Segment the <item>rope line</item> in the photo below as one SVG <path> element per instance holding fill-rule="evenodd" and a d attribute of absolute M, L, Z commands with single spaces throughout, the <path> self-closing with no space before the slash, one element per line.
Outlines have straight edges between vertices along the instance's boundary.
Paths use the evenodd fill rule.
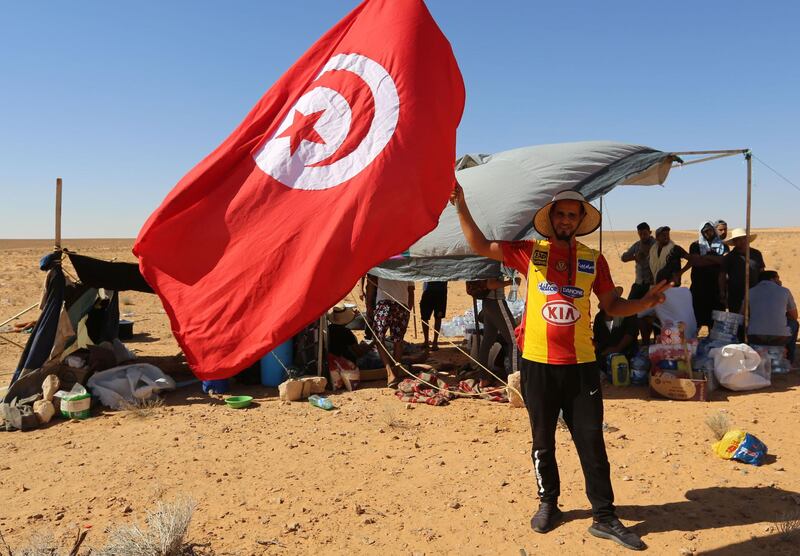
<path fill-rule="evenodd" d="M 449 390 L 443 389 L 424 380 L 415 375 L 403 367 L 401 363 L 394 359 L 394 357 L 386 350 L 385 350 L 393 362 L 395 367 L 399 367 L 411 377 L 416 379 L 425 384 L 438 391 L 446 391 L 452 394 L 462 395 L 466 397 L 471 396 L 477 396 L 482 394 L 470 394 L 459 392 L 454 392 Z M 270 352 L 273 356 L 280 364 L 287 376 L 289 373 L 287 368 L 279 357 L 274 352 Z M 377 339 L 374 330 L 365 318 L 365 324 L 369 327 L 376 339 Z M 501 390 L 502 388 L 485 392 L 483 394 L 490 393 Z M 351 300 L 355 301 L 351 292 L 349 296 Z"/>
<path fill-rule="evenodd" d="M 608 207 L 608 202 L 607 197 L 604 201 L 604 212 L 608 219 L 608 224 L 609 232 L 614 233 L 614 229 L 613 224 Z M 609 233 L 609 238 L 611 241 L 617 254 L 618 260 L 621 256 L 616 240 Z"/>
<path fill-rule="evenodd" d="M 758 161 L 791 186 L 800 192 L 800 186 L 797 185 L 790 180 L 765 162 L 754 154 L 751 156 Z"/>
<path fill-rule="evenodd" d="M 399 368 L 410 377 L 421 382 L 435 390 L 444 392 L 461 397 L 481 397 L 487 394 L 501 391 L 506 388 L 510 388 L 519 394 L 517 390 L 498 377 L 498 380 L 506 386 L 490 389 L 480 393 L 469 393 L 451 390 L 448 388 L 442 388 L 429 382 L 415 375 L 403 366 L 401 362 L 397 361 L 388 349 L 383 346 L 385 352 L 393 363 L 393 368 Z M 380 341 L 372 326 L 366 317 L 364 320 L 366 326 L 370 329 L 376 341 Z M 487 369 L 479 362 L 476 362 L 493 376 L 497 376 Z M 356 301 L 351 291 L 349 297 L 352 301 Z M 461 351 L 459 348 L 450 342 L 455 347 Z M 392 295 L 384 291 L 388 296 Z M 467 354 L 468 357 L 472 358 Z"/>
<path fill-rule="evenodd" d="M 450 340 L 444 339 L 448 344 L 455 348 L 469 359 L 496 379 L 504 386 L 478 394 L 459 393 L 460 395 L 469 396 L 481 396 L 485 394 L 499 391 L 507 388 L 513 390 L 518 396 L 522 397 L 520 392 L 485 366 L 479 361 L 471 357 L 472 356 Z M 387 291 L 375 284 L 376 288 L 381 290 L 386 295 L 410 313 L 411 311 L 405 304 L 398 300 Z M 393 362 L 413 378 L 418 378 L 407 370 L 398 362 L 394 358 L 387 350 L 385 350 Z M 366 317 L 366 312 L 364 312 L 364 320 L 377 342 L 378 338 Z M 351 291 L 349 297 L 358 307 L 358 304 Z M 426 383 L 439 391 L 441 388 Z M 439 335 L 440 341 L 442 338 L 440 333 Z"/>
<path fill-rule="evenodd" d="M 449 340 L 445 340 L 463 354 L 467 356 L 467 358 L 476 363 L 504 385 L 509 386 L 506 382 L 486 367 L 479 361 L 471 357 L 471 355 L 464 351 L 457 345 Z M 380 289 L 385 294 L 407 311 L 410 312 L 409 308 L 404 304 L 398 300 L 388 292 L 376 284 L 376 288 Z M 368 321 L 365 317 L 365 323 Z M 442 336 L 439 334 L 440 340 Z M 352 291 L 350 295 L 352 298 Z"/>
<path fill-rule="evenodd" d="M 0 335 L 0 340 L 2 340 L 11 344 L 12 344 L 17 347 L 24 350 L 25 348 L 26 347 L 2 335 Z"/>

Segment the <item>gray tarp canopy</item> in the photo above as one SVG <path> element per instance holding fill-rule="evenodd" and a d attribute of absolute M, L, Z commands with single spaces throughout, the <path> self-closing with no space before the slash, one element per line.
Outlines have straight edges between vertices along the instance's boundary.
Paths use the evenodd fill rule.
<path fill-rule="evenodd" d="M 515 240 L 533 237 L 532 218 L 536 210 L 550 201 L 554 194 L 563 190 L 579 191 L 590 201 L 604 195 L 619 185 L 651 185 L 664 184 L 673 161 L 679 160 L 675 155 L 643 146 L 606 141 L 593 141 L 533 146 L 487 155 L 465 155 L 456 164 L 456 176 L 464 190 L 467 203 L 477 224 L 488 238 L 494 240 Z M 389 279 L 422 281 L 433 280 L 459 280 L 494 277 L 500 272 L 499 263 L 476 255 L 468 246 L 462 233 L 454 207 L 448 204 L 441 216 L 437 227 L 410 247 L 407 252 L 374 268 L 370 274 Z"/>

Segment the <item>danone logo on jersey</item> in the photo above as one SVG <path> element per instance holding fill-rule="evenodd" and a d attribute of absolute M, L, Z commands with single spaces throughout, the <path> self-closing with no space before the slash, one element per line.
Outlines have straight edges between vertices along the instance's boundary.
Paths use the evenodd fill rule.
<path fill-rule="evenodd" d="M 548 323 L 557 326 L 568 326 L 572 325 L 580 319 L 580 312 L 576 306 L 566 301 L 559 300 L 546 303 L 542 308 L 542 316 Z"/>
<path fill-rule="evenodd" d="M 538 283 L 538 290 L 542 293 L 546 295 L 550 295 L 558 293 L 559 289 L 558 285 L 554 283 L 547 281 L 543 281 Z"/>
<path fill-rule="evenodd" d="M 581 287 L 567 285 L 561 287 L 561 293 L 565 296 L 570 298 L 577 299 L 584 297 L 584 291 Z"/>

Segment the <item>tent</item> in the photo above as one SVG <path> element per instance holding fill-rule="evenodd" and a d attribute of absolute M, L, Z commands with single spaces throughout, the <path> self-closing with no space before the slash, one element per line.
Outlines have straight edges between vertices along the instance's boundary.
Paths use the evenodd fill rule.
<path fill-rule="evenodd" d="M 752 173 L 752 152 L 748 149 L 703 150 L 666 152 L 643 146 L 609 141 L 592 141 L 533 146 L 487 155 L 466 155 L 456 162 L 456 177 L 463 188 L 473 218 L 489 240 L 517 240 L 536 237 L 531 223 L 533 214 L 559 191 L 572 190 L 580 192 L 590 201 L 600 198 L 602 211 L 602 196 L 621 185 L 663 185 L 673 167 L 701 163 L 743 154 L 746 164 L 746 234 L 750 236 L 751 224 Z M 500 270 L 500 264 L 472 253 L 463 236 L 455 209 L 448 205 L 443 212 L 438 226 L 403 253 L 372 269 L 370 274 L 387 279 L 422 281 L 435 280 L 445 281 L 497 277 Z M 745 284 L 750 282 L 750 243 L 745 246 Z M 745 288 L 744 315 L 746 331 L 749 320 L 749 289 Z M 602 250 L 602 227 L 600 245 Z"/>
<path fill-rule="evenodd" d="M 48 272 L 45 284 L 45 289 L 40 305 L 41 313 L 25 346 L 6 393 L 0 401 L 8 403 L 15 398 L 22 399 L 41 389 L 42 379 L 49 373 L 56 372 L 61 361 L 71 352 L 90 343 L 95 344 L 117 338 L 119 329 L 119 291 L 132 290 L 153 293 L 142 277 L 136 264 L 104 261 L 66 251 L 57 250 L 40 260 L 40 270 Z M 78 275 L 79 282 L 75 283 L 67 280 L 61 265 L 61 259 L 63 252 L 69 257 Z"/>
<path fill-rule="evenodd" d="M 475 221 L 490 240 L 517 240 L 533 237 L 532 216 L 537 209 L 547 203 L 555 193 L 564 190 L 577 190 L 591 201 L 604 195 L 619 185 L 655 185 L 664 183 L 673 164 L 682 161 L 677 155 L 643 146 L 607 141 L 593 141 L 533 146 L 487 155 L 465 155 L 456 164 L 456 177 L 464 190 L 467 201 Z M 370 272 L 376 276 L 389 279 L 422 281 L 431 280 L 458 280 L 497 277 L 500 264 L 478 256 L 471 251 L 461 231 L 455 208 L 448 204 L 443 212 L 437 227 L 410 247 L 406 252 L 383 263 Z"/>

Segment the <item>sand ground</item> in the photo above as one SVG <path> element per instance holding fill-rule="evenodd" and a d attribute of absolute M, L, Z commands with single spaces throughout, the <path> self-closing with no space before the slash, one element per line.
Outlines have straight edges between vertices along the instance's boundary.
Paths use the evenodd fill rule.
<path fill-rule="evenodd" d="M 280 403 L 275 389 L 237 386 L 234 392 L 254 395 L 257 403 L 245 410 L 232 410 L 193 386 L 166 395 L 164 408 L 143 419 L 126 412 L 101 411 L 87 421 L 61 421 L 29 433 L 0 433 L 0 531 L 12 546 L 20 546 L 33 534 L 50 531 L 58 537 L 73 537 L 77 528 L 90 528 L 87 546 L 100 546 L 111 526 L 143 520 L 156 501 L 189 495 L 198 502 L 189 537 L 218 554 L 451 554 L 535 554 L 563 550 L 577 554 L 624 553 L 624 549 L 589 536 L 590 513 L 577 456 L 567 431 L 557 432 L 565 523 L 545 536 L 532 532 L 527 524 L 536 504 L 530 457 L 530 431 L 526 410 L 478 400 L 457 400 L 447 407 L 406 406 L 378 384 L 367 384 L 357 392 L 332 395 L 337 411 L 325 412 L 304 403 Z M 644 387 L 605 388 L 607 444 L 620 517 L 642 535 L 654 554 L 797 554 L 799 545 L 780 535 L 780 525 L 800 515 L 800 405 L 798 372 L 775 378 L 771 389 L 750 393 L 715 392 L 710 402 L 678 402 L 650 399 Z M 135 321 L 135 338 L 127 345 L 181 380 L 189 377 L 157 296 L 125 292 L 120 309 Z M 38 300 L 43 275 L 35 264 L 51 245 L 46 241 L 0 240 L 0 317 L 4 320 Z M 712 434 L 704 424 L 706 417 L 722 410 L 734 424 L 762 438 L 773 457 L 759 468 L 719 459 L 711 453 Z M 800 229 L 762 230 L 754 246 L 762 251 L 768 267 L 780 270 L 784 283 L 800 296 L 797 256 Z M 619 253 L 636 239 L 631 231 L 605 235 L 603 246 L 616 282 L 627 287 L 633 278 L 633 265 L 619 263 Z M 64 245 L 88 255 L 132 261 L 131 240 L 67 240 Z M 6 383 L 21 351 L 0 339 L 0 381 Z M 461 283 L 450 284 L 450 314 L 462 312 L 471 305 Z M 453 348 L 445 348 L 432 357 L 435 362 L 462 360 Z M 685 247 L 697 236 L 694 232 L 673 232 L 674 240 Z M 4 337 L 23 344 L 28 336 L 4 333 Z"/>

